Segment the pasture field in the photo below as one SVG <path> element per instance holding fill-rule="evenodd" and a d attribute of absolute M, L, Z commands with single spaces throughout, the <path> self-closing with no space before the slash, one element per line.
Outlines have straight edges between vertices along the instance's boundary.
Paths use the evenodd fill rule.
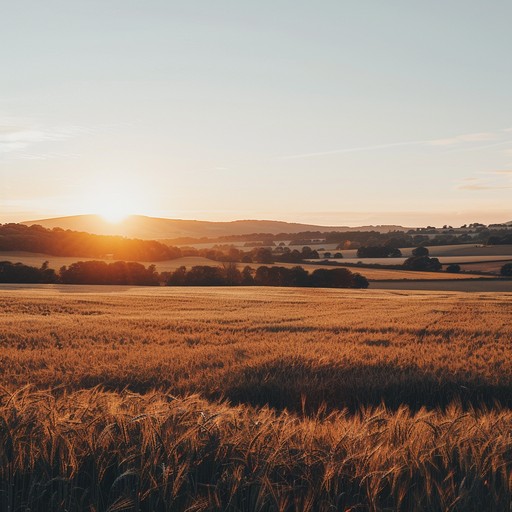
<path fill-rule="evenodd" d="M 454 264 L 481 264 L 491 262 L 502 262 L 501 264 L 512 261 L 512 256 L 494 255 L 489 255 L 487 256 L 436 256 L 443 265 Z M 394 258 L 345 258 L 341 259 L 330 259 L 333 261 L 340 263 L 349 263 L 354 264 L 361 262 L 368 264 L 397 265 L 401 265 L 407 259 L 406 257 Z"/>
<path fill-rule="evenodd" d="M 0 510 L 188 511 L 398 511 L 508 511 L 512 495 L 512 322 L 512 293 L 460 293 L 412 291 L 252 288 L 169 288 L 27 285 L 0 285 Z"/>
<path fill-rule="evenodd" d="M 477 257 L 482 259 L 491 258 L 502 256 L 502 259 L 512 258 L 512 245 L 495 245 L 485 246 L 481 244 L 458 244 L 456 245 L 444 245 L 438 246 L 434 245 L 428 246 L 429 250 L 430 256 L 439 258 L 448 257 L 457 257 L 461 262 L 467 257 Z M 342 250 L 343 256 L 347 258 L 357 258 L 357 250 Z M 400 248 L 404 257 L 410 257 L 414 248 Z"/>

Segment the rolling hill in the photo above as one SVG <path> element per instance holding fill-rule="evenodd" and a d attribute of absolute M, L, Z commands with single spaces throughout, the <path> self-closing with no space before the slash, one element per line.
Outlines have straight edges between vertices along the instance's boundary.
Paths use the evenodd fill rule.
<path fill-rule="evenodd" d="M 223 236 L 262 233 L 276 234 L 281 233 L 296 233 L 308 231 L 372 231 L 386 232 L 405 228 L 392 225 L 354 227 L 340 226 L 324 226 L 264 220 L 241 220 L 226 222 L 218 222 L 191 220 L 158 218 L 138 215 L 130 216 L 118 223 L 111 223 L 97 215 L 78 215 L 73 216 L 36 220 L 21 222 L 26 225 L 40 225 L 46 228 L 59 228 L 104 235 L 119 235 L 133 238 L 157 240 L 184 237 L 192 237 L 196 238 L 207 237 L 211 238 Z"/>

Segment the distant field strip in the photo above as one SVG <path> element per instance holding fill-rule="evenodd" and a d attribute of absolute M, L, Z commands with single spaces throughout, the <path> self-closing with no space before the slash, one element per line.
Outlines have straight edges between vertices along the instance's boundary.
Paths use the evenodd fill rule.
<path fill-rule="evenodd" d="M 2 251 L 0 254 L 0 261 L 4 261 L 19 262 L 27 265 L 39 267 L 47 260 L 49 263 L 49 267 L 57 270 L 64 265 L 68 266 L 78 261 L 101 261 L 112 262 L 112 259 L 90 258 L 75 256 L 71 257 L 55 256 L 46 254 L 25 252 L 9 251 Z M 198 265 L 221 265 L 220 263 L 203 257 L 192 256 L 188 257 L 184 257 L 171 260 L 156 262 L 140 262 L 147 266 L 147 265 L 154 263 L 158 272 L 173 271 L 182 266 L 189 268 Z"/>
<path fill-rule="evenodd" d="M 489 276 L 474 274 L 439 272 L 432 272 L 388 269 L 370 268 L 351 266 L 346 266 L 350 271 L 359 273 L 365 276 L 369 281 L 410 280 L 453 280 L 484 279 L 494 276 Z M 339 267 L 308 263 L 302 266 L 307 270 L 312 271 L 318 268 L 337 268 Z M 282 266 L 292 267 L 295 265 L 289 264 L 278 264 Z M 344 260 L 339 260 L 340 264 Z"/>

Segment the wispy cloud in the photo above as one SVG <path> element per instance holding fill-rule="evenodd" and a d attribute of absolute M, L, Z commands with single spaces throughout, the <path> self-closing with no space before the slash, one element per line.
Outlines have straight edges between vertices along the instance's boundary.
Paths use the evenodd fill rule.
<path fill-rule="evenodd" d="M 449 138 L 437 139 L 429 141 L 428 140 L 428 144 L 434 146 L 450 146 L 457 145 L 463 143 L 467 143 L 487 141 L 494 140 L 497 138 L 497 133 L 491 132 L 483 132 L 481 133 L 476 133 L 464 134 Z"/>
<path fill-rule="evenodd" d="M 458 187 L 458 189 L 463 190 L 471 190 L 475 191 L 482 190 L 492 190 L 511 189 L 512 185 L 499 185 L 495 186 L 479 184 L 465 184 L 467 185 L 462 185 Z"/>
<path fill-rule="evenodd" d="M 6 155 L 10 158 L 23 159 L 47 159 L 60 157 L 64 154 L 48 150 L 47 144 L 67 140 L 81 134 L 87 134 L 94 131 L 85 127 L 73 125 L 65 126 L 53 126 L 45 127 L 32 125 L 28 123 L 16 123 L 0 120 L 0 157 Z"/>
<path fill-rule="evenodd" d="M 478 176 L 472 176 L 464 178 L 460 184 L 456 187 L 460 190 L 478 191 L 489 190 L 495 190 L 512 189 L 512 170 L 504 169 L 506 170 L 496 170 L 480 172 Z"/>
<path fill-rule="evenodd" d="M 512 170 L 497 170 L 493 171 L 488 171 L 487 174 L 498 175 L 512 175 Z"/>
<path fill-rule="evenodd" d="M 337 149 L 326 151 L 315 152 L 284 156 L 279 159 L 282 160 L 288 160 L 305 158 L 338 154 L 358 152 L 367 151 L 371 151 L 403 146 L 411 146 L 424 144 L 429 141 L 408 141 L 406 142 L 399 142 L 357 147 Z"/>
<path fill-rule="evenodd" d="M 383 150 L 392 148 L 413 146 L 424 147 L 453 148 L 460 151 L 482 150 L 499 146 L 512 145 L 512 140 L 510 137 L 503 141 L 504 134 L 512 131 L 512 129 L 507 128 L 489 132 L 483 132 L 462 134 L 446 138 L 430 139 L 406 141 L 395 142 L 364 146 L 349 147 L 329 150 L 289 155 L 278 158 L 278 160 L 290 160 L 350 153 Z M 480 144 L 483 142 L 489 142 L 494 141 L 490 144 Z"/>

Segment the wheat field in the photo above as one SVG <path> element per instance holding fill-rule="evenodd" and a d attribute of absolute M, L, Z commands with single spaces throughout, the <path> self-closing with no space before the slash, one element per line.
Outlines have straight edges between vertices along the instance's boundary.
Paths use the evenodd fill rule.
<path fill-rule="evenodd" d="M 176 511 L 360 511 L 409 510 L 456 511 L 509 510 L 512 485 L 512 325 L 510 321 L 512 294 L 258 288 L 133 288 L 123 287 L 37 286 L 1 289 L 0 298 L 0 510 Z"/>

